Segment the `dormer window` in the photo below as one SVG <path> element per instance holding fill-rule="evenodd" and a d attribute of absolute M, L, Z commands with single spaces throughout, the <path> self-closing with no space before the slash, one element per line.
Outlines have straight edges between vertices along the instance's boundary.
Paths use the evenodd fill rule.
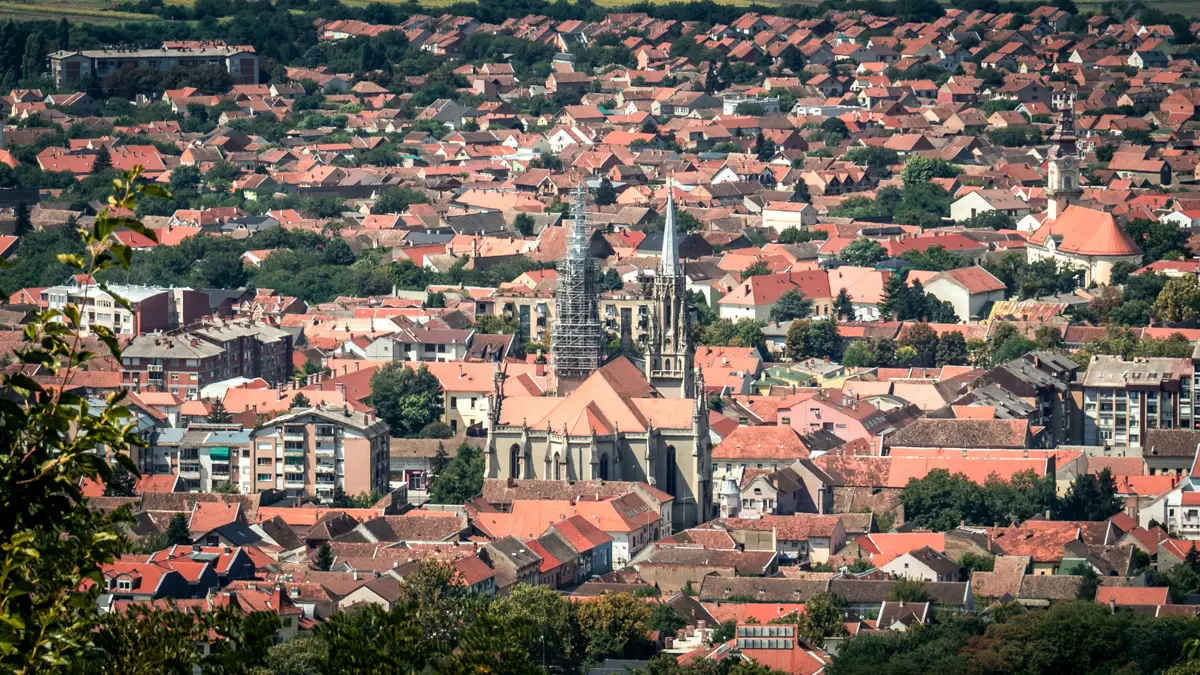
<path fill-rule="evenodd" d="M 131 591 L 133 587 L 132 580 L 128 579 L 117 579 L 117 589 L 124 591 Z"/>

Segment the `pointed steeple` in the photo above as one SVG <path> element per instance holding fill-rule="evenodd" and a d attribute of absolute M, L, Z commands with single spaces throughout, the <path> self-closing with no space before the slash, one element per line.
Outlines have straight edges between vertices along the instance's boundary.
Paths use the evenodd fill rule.
<path fill-rule="evenodd" d="M 667 201 L 661 258 L 658 271 L 659 275 L 677 276 L 682 273 L 679 256 L 675 220 L 675 215 L 673 197 L 673 180 L 669 177 L 666 184 L 668 197 Z"/>

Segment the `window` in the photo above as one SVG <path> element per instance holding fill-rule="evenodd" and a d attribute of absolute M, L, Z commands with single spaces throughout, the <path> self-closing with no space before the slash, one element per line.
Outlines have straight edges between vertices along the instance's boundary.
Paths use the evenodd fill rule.
<path fill-rule="evenodd" d="M 118 590 L 131 591 L 132 589 L 132 580 L 128 579 L 119 579 L 117 582 L 117 586 Z"/>
<path fill-rule="evenodd" d="M 457 397 L 452 396 L 450 400 L 450 404 L 451 408 L 456 408 L 457 406 Z"/>
<path fill-rule="evenodd" d="M 268 473 L 257 473 L 257 481 L 262 482 L 267 482 L 272 480 L 272 475 Z"/>

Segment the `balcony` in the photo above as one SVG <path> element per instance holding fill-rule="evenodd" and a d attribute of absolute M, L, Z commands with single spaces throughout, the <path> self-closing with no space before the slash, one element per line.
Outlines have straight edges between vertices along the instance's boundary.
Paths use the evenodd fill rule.
<path fill-rule="evenodd" d="M 336 483 L 336 475 L 331 473 L 327 474 L 318 473 L 316 476 L 316 484 L 319 486 L 333 487 Z"/>
<path fill-rule="evenodd" d="M 212 464 L 211 474 L 212 478 L 228 478 L 230 474 L 230 468 L 229 464 Z"/>
<path fill-rule="evenodd" d="M 326 456 L 331 457 L 336 456 L 336 445 L 331 442 L 318 442 L 315 447 L 315 451 L 318 457 Z"/>
<path fill-rule="evenodd" d="M 296 442 L 303 443 L 305 440 L 305 435 L 301 433 L 302 434 L 293 434 L 290 433 L 282 435 L 285 442 Z"/>
<path fill-rule="evenodd" d="M 283 452 L 285 456 L 303 456 L 307 453 L 303 443 L 285 442 Z"/>
<path fill-rule="evenodd" d="M 180 476 L 184 478 L 200 478 L 200 466 L 197 464 L 194 465 L 190 464 L 181 464 L 179 470 Z"/>

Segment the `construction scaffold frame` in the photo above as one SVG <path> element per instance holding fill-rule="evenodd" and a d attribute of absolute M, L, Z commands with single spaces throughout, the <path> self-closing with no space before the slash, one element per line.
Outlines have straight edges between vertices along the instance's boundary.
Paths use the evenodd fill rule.
<path fill-rule="evenodd" d="M 589 251 L 591 229 L 588 225 L 585 211 L 586 193 L 582 182 L 576 189 L 572 215 L 573 221 L 567 236 L 566 256 L 559 264 L 558 288 L 555 295 L 556 319 L 552 328 L 551 355 L 554 372 L 559 381 L 581 381 L 599 367 L 602 356 L 601 326 L 598 308 L 597 266 Z"/>

